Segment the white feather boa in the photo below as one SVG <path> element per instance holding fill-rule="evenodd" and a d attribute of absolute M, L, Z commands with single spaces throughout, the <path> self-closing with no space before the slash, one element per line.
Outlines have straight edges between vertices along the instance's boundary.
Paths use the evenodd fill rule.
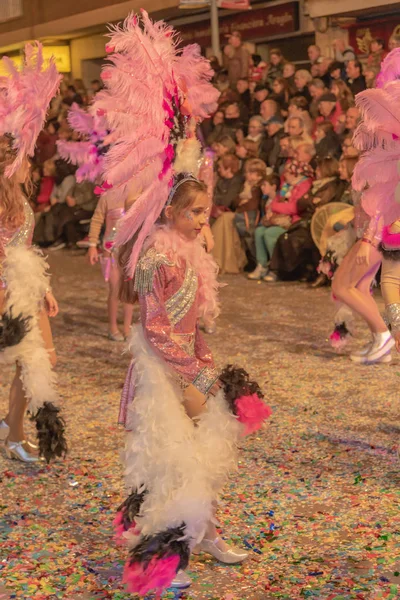
<path fill-rule="evenodd" d="M 241 425 L 229 411 L 221 390 L 216 397 L 208 399 L 208 410 L 199 418 L 197 427 L 187 415 L 182 404 L 183 395 L 165 362 L 158 358 L 145 339 L 140 325 L 133 328 L 129 346 L 134 358 L 135 396 L 128 410 L 128 425 L 132 430 L 127 437 L 125 454 L 127 491 L 146 488 L 147 493 L 136 521 L 140 531 L 140 536 L 129 531 L 124 534 L 129 546 L 134 547 L 143 536 L 153 534 L 186 523 L 185 532 L 191 548 L 203 538 L 206 526 L 213 518 L 213 504 L 230 471 L 236 468 L 236 443 L 242 430 Z"/>
<path fill-rule="evenodd" d="M 33 248 L 19 247 L 10 247 L 7 251 L 3 265 L 4 269 L 3 274 L 7 285 L 5 310 L 12 308 L 14 316 L 21 314 L 25 317 L 30 317 L 30 330 L 19 344 L 5 349 L 0 355 L 0 363 L 11 364 L 17 361 L 21 366 L 22 372 L 21 379 L 29 404 L 28 409 L 34 414 L 46 402 L 53 402 L 57 400 L 57 393 L 55 389 L 56 380 L 38 323 L 38 314 L 42 305 L 46 290 L 49 284 L 48 265 L 39 251 Z"/>

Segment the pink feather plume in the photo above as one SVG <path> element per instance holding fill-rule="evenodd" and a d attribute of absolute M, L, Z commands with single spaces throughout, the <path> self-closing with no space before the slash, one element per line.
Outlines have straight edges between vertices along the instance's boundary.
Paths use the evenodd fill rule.
<path fill-rule="evenodd" d="M 20 72 L 6 56 L 2 58 L 3 63 L 9 76 L 0 78 L 0 135 L 9 134 L 13 139 L 13 147 L 16 151 L 16 157 L 12 164 L 6 168 L 5 175 L 10 178 L 22 163 L 26 156 L 33 156 L 36 142 L 39 134 L 44 124 L 50 101 L 57 93 L 61 78 L 56 68 L 55 62 L 52 57 L 47 67 L 43 67 L 43 59 L 42 46 L 39 42 L 25 45 L 25 60 Z"/>
<path fill-rule="evenodd" d="M 150 592 L 160 593 L 165 589 L 169 587 L 177 572 L 180 560 L 179 556 L 175 555 L 169 557 L 160 559 L 154 556 L 146 567 L 139 563 L 132 563 L 126 562 L 124 570 L 123 581 L 127 586 L 129 592 L 138 594 L 144 596 Z"/>
<path fill-rule="evenodd" d="M 260 429 L 264 422 L 271 416 L 272 412 L 271 408 L 262 401 L 257 394 L 255 394 L 248 396 L 243 396 L 235 400 L 235 404 L 237 412 L 238 420 L 245 426 L 244 435 L 250 434 Z"/>

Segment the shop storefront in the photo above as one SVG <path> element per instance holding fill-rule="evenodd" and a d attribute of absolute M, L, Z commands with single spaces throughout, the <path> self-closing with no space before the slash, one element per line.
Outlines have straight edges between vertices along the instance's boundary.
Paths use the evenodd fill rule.
<path fill-rule="evenodd" d="M 363 55 L 368 54 L 371 40 L 375 38 L 382 38 L 385 42 L 386 49 L 391 35 L 400 35 L 400 10 L 398 15 L 394 15 L 389 18 L 377 19 L 359 22 L 353 25 L 348 28 L 350 45 L 354 48 L 357 54 Z"/>
<path fill-rule="evenodd" d="M 221 16 L 219 21 L 221 46 L 226 45 L 226 37 L 233 29 L 241 32 L 243 42 L 253 43 L 258 51 L 263 50 L 268 53 L 268 47 L 279 47 L 287 59 L 298 63 L 307 60 L 307 46 L 315 42 L 314 32 L 302 29 L 301 4 L 298 0 L 259 7 L 252 2 L 252 11 L 239 12 L 233 15 Z M 209 20 L 204 20 L 181 25 L 177 20 L 174 24 L 180 33 L 184 44 L 197 43 L 201 46 L 204 53 L 209 53 L 211 46 L 211 25 Z"/>

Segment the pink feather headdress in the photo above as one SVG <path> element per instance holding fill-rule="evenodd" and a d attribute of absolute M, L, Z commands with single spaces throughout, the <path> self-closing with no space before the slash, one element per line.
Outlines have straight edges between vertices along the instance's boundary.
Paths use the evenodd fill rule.
<path fill-rule="evenodd" d="M 115 244 L 122 245 L 137 234 L 137 240 L 133 248 L 126 275 L 132 278 L 143 243 L 165 206 L 174 175 L 184 172 L 196 174 L 199 166 L 200 145 L 194 134 L 196 120 L 204 118 L 216 110 L 219 93 L 209 82 L 213 74 L 208 61 L 201 56 L 198 46 L 189 46 L 180 51 L 178 47 L 179 39 L 173 29 L 162 21 L 152 22 L 143 8 L 140 16 L 131 13 L 122 25 L 110 26 L 110 40 L 106 47 L 109 63 L 103 67 L 102 76 L 105 88 L 97 94 L 93 107 L 97 115 L 104 116 L 109 132 L 104 141 L 110 147 L 104 156 L 102 191 L 113 190 L 126 200 L 135 196 L 135 201 L 121 221 Z"/>
<path fill-rule="evenodd" d="M 9 135 L 12 139 L 12 147 L 16 154 L 16 158 L 6 169 L 5 173 L 6 177 L 11 177 L 19 167 L 26 156 L 33 156 L 36 142 L 39 134 L 43 126 L 50 101 L 57 92 L 62 76 L 58 73 L 53 57 L 46 68 L 43 63 L 42 45 L 38 42 L 25 45 L 25 58 L 23 68 L 19 71 L 8 57 L 1 58 L 9 76 L 0 77 L 0 135 Z"/>
<path fill-rule="evenodd" d="M 60 156 L 78 166 L 76 173 L 76 178 L 78 182 L 85 180 L 96 182 L 103 177 L 104 161 L 104 155 L 108 148 L 104 141 L 109 132 L 106 128 L 105 118 L 94 109 L 84 110 L 74 103 L 68 113 L 68 124 L 84 138 L 80 141 L 72 141 L 58 140 L 57 146 Z"/>
<path fill-rule="evenodd" d="M 376 218 L 383 217 L 384 225 L 389 224 L 400 217 L 400 172 L 399 168 L 400 150 L 400 56 L 399 49 L 394 49 L 383 62 L 382 68 L 378 81 L 379 88 L 365 90 L 356 96 L 356 104 L 361 110 L 362 119 L 355 133 L 354 142 L 362 153 L 353 173 L 352 184 L 354 189 L 362 192 L 362 206 L 368 215 Z"/>

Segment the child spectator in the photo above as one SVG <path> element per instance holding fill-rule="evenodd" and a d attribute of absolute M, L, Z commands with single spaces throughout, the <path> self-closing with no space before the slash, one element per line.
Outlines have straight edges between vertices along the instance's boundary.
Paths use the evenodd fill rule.
<path fill-rule="evenodd" d="M 260 213 L 261 190 L 260 185 L 262 180 L 265 176 L 266 171 L 265 167 L 261 168 L 256 164 L 245 165 L 244 175 L 245 180 L 236 202 L 235 213 L 235 225 L 240 237 L 244 238 L 251 236 L 259 220 Z"/>
<path fill-rule="evenodd" d="M 55 183 L 56 170 L 55 161 L 49 158 L 43 165 L 43 176 L 39 180 L 38 192 L 35 199 L 35 205 L 34 212 L 37 213 L 48 212 L 51 208 L 51 203 L 50 201 Z"/>
<path fill-rule="evenodd" d="M 219 141 L 212 144 L 212 147 L 215 153 L 217 158 L 220 158 L 226 154 L 234 154 L 236 149 L 235 141 L 229 136 L 223 136 Z"/>
<path fill-rule="evenodd" d="M 289 85 L 287 81 L 284 77 L 278 77 L 273 81 L 272 86 L 273 95 L 271 96 L 278 104 L 281 112 L 285 115 L 287 115 L 289 99 L 290 99 L 289 89 Z"/>
<path fill-rule="evenodd" d="M 214 190 L 213 205 L 211 215 L 212 219 L 216 219 L 225 211 L 234 209 L 235 202 L 241 190 L 243 182 L 243 178 L 240 169 L 240 161 L 234 154 L 226 154 L 218 160 L 217 166 L 218 176 Z"/>
<path fill-rule="evenodd" d="M 249 80 L 250 82 L 254 82 L 257 84 L 261 83 L 265 79 L 265 75 L 267 70 L 267 62 L 263 61 L 261 56 L 257 54 L 252 54 L 250 59 Z"/>

